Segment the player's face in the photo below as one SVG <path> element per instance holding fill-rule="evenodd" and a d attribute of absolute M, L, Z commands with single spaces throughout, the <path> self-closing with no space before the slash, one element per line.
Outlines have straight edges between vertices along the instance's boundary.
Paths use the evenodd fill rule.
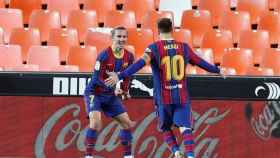
<path fill-rule="evenodd" d="M 116 30 L 112 38 L 113 45 L 118 49 L 123 49 L 127 41 L 127 31 L 125 30 Z"/>

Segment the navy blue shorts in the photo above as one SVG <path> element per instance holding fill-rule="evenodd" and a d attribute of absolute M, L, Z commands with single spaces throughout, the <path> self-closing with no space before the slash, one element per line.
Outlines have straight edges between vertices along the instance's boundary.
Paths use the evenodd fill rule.
<path fill-rule="evenodd" d="M 157 105 L 157 113 L 159 120 L 158 126 L 161 131 L 165 131 L 170 130 L 173 125 L 174 125 L 178 127 L 183 127 L 192 128 L 192 124 L 193 120 L 192 119 L 191 108 L 189 103 L 185 103 L 187 104 L 177 104 L 161 105 Z"/>
<path fill-rule="evenodd" d="M 125 112 L 127 112 L 126 111 L 121 101 L 117 96 L 109 95 L 90 95 L 84 97 L 85 99 L 86 108 L 87 114 L 88 114 L 93 111 L 97 111 L 104 112 L 105 115 L 109 117 L 114 117 Z"/>

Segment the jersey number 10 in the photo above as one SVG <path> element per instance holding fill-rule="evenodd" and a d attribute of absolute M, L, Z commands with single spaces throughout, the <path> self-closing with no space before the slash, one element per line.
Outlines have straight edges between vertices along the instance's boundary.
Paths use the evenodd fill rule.
<path fill-rule="evenodd" d="M 163 57 L 161 61 L 161 65 L 165 65 L 166 75 L 166 80 L 169 81 L 172 79 L 179 81 L 183 79 L 184 78 L 185 70 L 185 66 L 184 59 L 182 55 L 176 55 L 174 56 L 167 56 Z"/>

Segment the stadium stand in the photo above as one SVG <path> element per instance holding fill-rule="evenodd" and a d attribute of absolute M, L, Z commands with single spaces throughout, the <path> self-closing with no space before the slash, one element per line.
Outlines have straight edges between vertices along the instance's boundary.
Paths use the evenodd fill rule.
<path fill-rule="evenodd" d="M 271 68 L 273 69 L 275 75 L 279 76 L 280 74 L 280 50 L 279 48 L 275 49 L 271 49 L 273 48 L 270 49 L 269 48 L 265 54 L 263 61 L 263 63 L 261 65 L 262 67 Z"/>
<path fill-rule="evenodd" d="M 127 28 L 136 28 L 137 26 L 136 22 L 135 13 L 132 11 L 121 11 L 117 10 L 119 11 L 108 11 L 104 21 L 104 26 L 106 27 L 110 27 L 123 26 Z"/>
<path fill-rule="evenodd" d="M 21 49 L 19 45 L 0 45 L 0 67 L 4 68 L 5 69 L 11 67 L 12 67 L 23 64 L 22 63 L 21 50 Z"/>
<path fill-rule="evenodd" d="M 192 44 L 192 38 L 191 31 L 187 29 L 175 29 L 173 32 L 173 38 L 178 41 L 188 43 L 190 47 L 194 46 Z"/>
<path fill-rule="evenodd" d="M 97 50 L 97 53 L 101 53 L 99 52 L 101 51 L 110 45 L 111 45 L 112 41 L 111 40 L 111 35 L 106 33 L 98 32 L 90 30 L 87 33 L 85 41 L 85 45 L 88 45 L 95 46 Z"/>

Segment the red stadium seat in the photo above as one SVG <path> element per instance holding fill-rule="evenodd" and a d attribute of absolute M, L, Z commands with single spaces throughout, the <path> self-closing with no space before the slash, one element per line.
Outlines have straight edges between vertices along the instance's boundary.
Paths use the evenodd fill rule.
<path fill-rule="evenodd" d="M 259 31 L 253 30 L 255 31 L 243 31 L 241 34 L 240 38 L 240 42 L 239 47 L 242 48 L 248 48 L 252 50 L 253 56 L 253 60 L 254 64 L 260 64 L 266 51 L 266 49 L 270 47 L 269 40 L 269 34 L 267 31 L 263 30 L 257 30 Z"/>
<path fill-rule="evenodd" d="M 39 30 L 35 28 L 16 28 L 12 30 L 10 38 L 10 44 L 16 44 L 21 46 L 22 57 L 23 61 L 26 61 L 27 57 L 27 53 L 29 49 L 32 45 L 41 45 L 40 36 Z"/>
<path fill-rule="evenodd" d="M 268 50 L 265 54 L 263 62 L 261 65 L 262 67 L 271 68 L 273 69 L 274 73 L 274 75 L 280 76 L 280 49 L 268 49 Z"/>
<path fill-rule="evenodd" d="M 192 0 L 192 6 L 197 6 L 198 8 L 200 1 L 201 0 Z"/>
<path fill-rule="evenodd" d="M 158 36 L 157 23 L 158 19 L 165 17 L 166 18 L 172 19 L 173 22 L 174 17 L 173 12 L 169 11 L 156 11 L 152 10 L 154 11 L 149 11 L 145 16 L 143 19 L 143 21 L 141 25 L 141 28 L 152 29 L 152 30 L 154 34 L 154 40 L 157 40 Z"/>
<path fill-rule="evenodd" d="M 42 71 L 53 71 L 54 68 L 60 65 L 59 54 L 59 48 L 55 46 L 34 46 L 30 47 L 27 58 L 27 64 L 30 64 L 39 65 L 39 70 Z"/>
<path fill-rule="evenodd" d="M 126 0 L 125 4 L 124 5 L 124 10 L 128 11 L 132 11 L 135 12 L 136 23 L 139 24 L 141 24 L 145 15 L 147 14 L 147 12 L 154 10 L 155 7 L 154 0 Z"/>
<path fill-rule="evenodd" d="M 0 28 L 1 26 L 4 30 L 4 39 L 5 43 L 9 43 L 9 40 L 10 34 L 13 28 L 22 28 L 23 26 L 23 21 L 22 14 L 21 10 L 17 9 L 8 9 L 0 8 Z"/>
<path fill-rule="evenodd" d="M 33 10 L 37 9 L 41 9 L 41 0 L 10 0 L 10 6 L 9 4 L 10 8 L 12 8 L 21 9 L 23 14 L 23 20 L 24 24 L 28 24 L 29 20 L 29 18 Z"/>
<path fill-rule="evenodd" d="M 230 48 L 233 47 L 233 42 L 232 35 L 231 31 L 227 30 L 209 30 L 204 36 L 202 43 L 202 48 L 210 48 L 213 50 L 214 58 L 214 63 L 220 64 L 222 60 L 226 48 Z"/>
<path fill-rule="evenodd" d="M 150 44 L 153 42 L 153 32 L 149 29 L 143 29 L 139 30 L 135 29 L 128 29 L 128 41 L 127 43 L 134 46 L 136 50 L 135 55 L 135 56 L 137 59 L 143 55 L 144 51 L 148 46 Z"/>
<path fill-rule="evenodd" d="M 267 13 L 263 15 L 260 21 L 259 26 L 258 28 L 261 29 L 269 31 L 270 41 L 271 45 L 272 44 L 280 43 L 280 14 L 277 12 L 267 12 Z"/>
<path fill-rule="evenodd" d="M 39 65 L 24 64 L 20 64 L 22 65 L 19 65 L 11 67 L 5 69 L 5 71 L 39 71 Z"/>
<path fill-rule="evenodd" d="M 212 49 L 208 48 L 204 48 L 200 49 L 196 49 L 195 51 L 197 55 L 209 63 L 214 64 L 214 60 L 213 53 Z M 197 73 L 200 74 L 209 74 L 208 72 L 198 67 L 197 68 Z"/>
<path fill-rule="evenodd" d="M 59 28 L 61 27 L 60 18 L 59 12 L 55 11 L 45 10 L 34 10 L 31 15 L 30 17 L 29 24 L 31 28 L 38 28 L 40 32 L 41 40 L 42 41 L 47 41 L 49 38 L 49 33 L 51 29 L 55 28 Z"/>
<path fill-rule="evenodd" d="M 186 72 L 186 74 L 190 74 L 193 75 L 198 74 L 197 69 L 197 67 L 190 64 L 189 63 L 187 67 L 186 68 L 185 74 Z"/>
<path fill-rule="evenodd" d="M 140 74 L 152 74 L 152 70 L 150 66 L 148 65 L 146 66 L 145 66 L 136 73 Z"/>
<path fill-rule="evenodd" d="M 0 26 L 0 44 L 4 44 L 4 31 Z"/>
<path fill-rule="evenodd" d="M 65 28 L 61 29 L 52 29 L 50 32 L 49 36 L 48 45 L 58 46 L 59 47 L 60 55 L 60 61 L 66 61 L 68 56 L 70 47 L 74 46 L 78 46 L 79 45 L 78 34 L 76 29 L 72 29 L 70 28 L 68 29 Z"/>
<path fill-rule="evenodd" d="M 224 55 L 223 60 L 221 64 L 222 67 L 230 67 L 235 69 L 237 75 L 246 75 L 247 71 L 249 67 L 253 66 L 253 59 L 252 50 L 248 49 L 240 48 L 229 48 L 231 49 L 227 49 L 226 53 Z"/>
<path fill-rule="evenodd" d="M 212 26 L 220 26 L 222 19 L 222 18 L 226 12 L 230 11 L 230 0 L 200 0 L 199 5 L 199 9 L 204 10 L 209 10 L 211 14 L 212 24 Z"/>
<path fill-rule="evenodd" d="M 116 0 L 85 0 L 84 8 L 90 10 L 95 10 L 98 16 L 98 19 L 99 23 L 104 23 L 105 19 L 106 15 L 107 17 L 107 12 L 112 10 L 116 10 L 115 1 Z"/>
<path fill-rule="evenodd" d="M 105 19 L 104 23 L 105 27 L 110 27 L 123 26 L 127 28 L 135 28 L 137 27 L 136 22 L 135 16 L 134 12 L 130 11 L 109 11 L 106 16 Z"/>
<path fill-rule="evenodd" d="M 74 46 L 76 47 L 71 47 L 70 50 L 68 58 L 68 64 L 75 65 L 77 65 L 79 68 L 80 72 L 92 72 L 94 67 L 97 56 L 96 48 L 91 46 Z"/>
<path fill-rule="evenodd" d="M 233 36 L 233 42 L 235 43 L 239 43 L 240 37 L 240 36 L 241 31 L 250 30 L 251 30 L 250 17 L 249 13 L 248 12 L 244 12 L 242 11 L 238 12 L 234 11 L 236 12 L 229 12 L 225 13 L 225 15 L 222 21 L 221 26 L 222 29 L 226 29 L 231 31 Z"/>
<path fill-rule="evenodd" d="M 5 8 L 5 0 L 0 0 L 0 8 Z"/>
<path fill-rule="evenodd" d="M 186 43 L 191 47 L 192 47 L 192 38 L 191 31 L 187 29 L 177 29 L 173 31 L 172 35 L 175 40 L 178 41 Z"/>
<path fill-rule="evenodd" d="M 278 0 L 268 0 L 268 5 L 269 9 L 276 10 L 277 10 Z"/>
<path fill-rule="evenodd" d="M 247 72 L 247 75 L 252 76 L 273 76 L 274 74 L 274 73 L 273 69 L 269 68 L 259 67 L 250 67 Z"/>
<path fill-rule="evenodd" d="M 21 49 L 19 45 L 0 45 L 0 67 L 7 68 L 17 66 L 22 64 L 21 51 Z"/>
<path fill-rule="evenodd" d="M 79 72 L 79 67 L 75 65 L 60 65 L 56 67 L 54 67 L 52 71 L 55 72 Z"/>
<path fill-rule="evenodd" d="M 62 25 L 66 26 L 68 18 L 69 15 L 72 10 L 78 10 L 79 8 L 79 4 L 78 0 L 48 0 L 47 5 L 48 5 L 48 9 L 50 10 L 54 10 L 59 12 L 61 17 L 61 23 Z"/>
<path fill-rule="evenodd" d="M 233 68 L 227 67 L 223 67 L 225 75 L 236 75 L 236 70 Z"/>
<path fill-rule="evenodd" d="M 93 31 L 89 30 L 86 36 L 85 43 L 85 45 L 88 45 L 95 46 L 97 50 L 97 53 L 99 53 L 104 49 L 111 45 L 112 44 L 111 35 L 109 34 L 98 32 Z"/>
<path fill-rule="evenodd" d="M 95 11 L 93 10 L 72 10 L 68 18 L 68 22 L 67 27 L 69 28 L 73 28 L 77 29 L 79 37 L 80 42 L 84 42 L 85 41 L 85 37 L 88 30 L 88 28 L 95 27 L 99 26 L 98 25 L 97 16 Z"/>
<path fill-rule="evenodd" d="M 260 19 L 260 16 L 266 12 L 268 12 L 268 0 L 239 0 L 238 3 L 237 10 L 242 11 L 246 11 L 250 13 L 250 17 L 252 25 L 253 24 L 258 24 Z"/>
<path fill-rule="evenodd" d="M 210 30 L 211 28 L 211 16 L 209 11 L 205 10 L 187 10 L 183 12 L 183 13 L 181 25 L 182 28 L 191 30 L 192 34 L 193 44 L 194 47 L 200 47 L 201 45 L 204 34 Z"/>

